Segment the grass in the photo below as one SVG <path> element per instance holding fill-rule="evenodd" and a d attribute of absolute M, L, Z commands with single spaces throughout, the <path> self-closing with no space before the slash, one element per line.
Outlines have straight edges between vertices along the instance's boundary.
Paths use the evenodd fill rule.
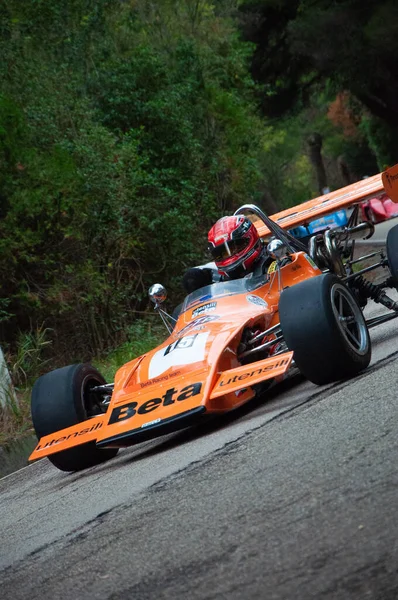
<path fill-rule="evenodd" d="M 16 401 L 7 402 L 5 409 L 0 408 L 0 446 L 7 445 L 12 442 L 22 438 L 27 435 L 33 433 L 30 411 L 30 388 L 26 388 L 16 392 L 17 403 Z"/>
<path fill-rule="evenodd" d="M 36 331 L 26 334 L 19 339 L 17 355 L 7 357 L 10 374 L 15 387 L 15 396 L 11 391 L 7 396 L 5 409 L 0 408 L 0 446 L 6 445 L 34 432 L 31 419 L 30 400 L 33 383 L 46 367 L 49 361 L 44 357 L 48 352 L 48 331 L 41 328 Z M 116 371 L 124 364 L 156 347 L 166 338 L 166 331 L 161 323 L 154 323 L 152 319 L 135 321 L 128 331 L 128 340 L 118 348 L 110 350 L 106 355 L 94 358 L 91 362 L 103 375 L 107 382 L 113 382 Z"/>
<path fill-rule="evenodd" d="M 145 353 L 159 345 L 168 336 L 164 327 L 161 323 L 154 324 L 152 320 L 143 320 L 135 322 L 130 328 L 128 335 L 128 341 L 123 344 L 116 349 L 111 350 L 107 355 L 94 359 L 92 363 L 103 375 L 107 382 L 112 382 L 116 372 L 122 365 Z"/>

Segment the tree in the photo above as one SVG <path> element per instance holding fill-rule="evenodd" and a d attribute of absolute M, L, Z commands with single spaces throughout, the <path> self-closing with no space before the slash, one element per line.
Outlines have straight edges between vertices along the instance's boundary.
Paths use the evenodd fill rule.
<path fill-rule="evenodd" d="M 347 90 L 358 100 L 370 115 L 383 121 L 389 130 L 385 133 L 390 151 L 390 161 L 398 162 L 398 145 L 396 141 L 398 129 L 398 37 L 398 6 L 391 0 L 372 0 L 365 4 L 358 0 L 342 0 L 332 3 L 321 0 L 280 1 L 260 0 L 256 2 L 244 2 L 241 8 L 242 29 L 246 38 L 256 43 L 252 71 L 256 79 L 264 85 L 262 103 L 264 114 L 273 117 L 283 115 L 289 110 L 309 103 L 313 86 L 322 82 L 332 82 L 336 93 Z"/>
<path fill-rule="evenodd" d="M 180 281 L 184 268 L 203 262 L 207 228 L 221 213 L 262 194 L 261 145 L 263 124 L 256 113 L 254 86 L 248 68 L 252 46 L 239 38 L 232 17 L 236 2 L 211 4 L 203 1 L 121 2 L 117 0 L 28 1 L 10 0 L 0 4 L 1 95 L 0 100 L 0 293 L 8 302 L 0 327 L 2 338 L 15 345 L 18 333 L 43 326 L 54 332 L 52 349 L 61 361 L 85 359 L 125 339 L 129 323 L 147 309 L 147 286 L 159 277 L 170 289 L 172 299 L 181 293 Z"/>

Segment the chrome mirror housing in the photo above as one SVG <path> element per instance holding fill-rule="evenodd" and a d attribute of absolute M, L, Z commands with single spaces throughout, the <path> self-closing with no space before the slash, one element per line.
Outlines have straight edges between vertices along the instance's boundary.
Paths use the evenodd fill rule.
<path fill-rule="evenodd" d="M 271 258 L 275 259 L 275 260 L 279 261 L 288 256 L 289 256 L 289 249 L 283 241 L 279 239 L 275 239 L 268 243 L 267 248 L 267 252 Z"/>
<path fill-rule="evenodd" d="M 148 293 L 150 299 L 154 304 L 154 308 L 159 314 L 165 326 L 170 334 L 171 334 L 176 323 L 176 319 L 168 314 L 168 313 L 159 306 L 164 303 L 167 297 L 167 293 L 166 289 L 162 284 L 156 283 L 149 288 Z"/>
<path fill-rule="evenodd" d="M 161 284 L 157 283 L 153 285 L 152 285 L 149 290 L 148 292 L 150 300 L 157 306 L 161 304 L 165 301 L 167 297 L 167 293 L 166 288 Z"/>

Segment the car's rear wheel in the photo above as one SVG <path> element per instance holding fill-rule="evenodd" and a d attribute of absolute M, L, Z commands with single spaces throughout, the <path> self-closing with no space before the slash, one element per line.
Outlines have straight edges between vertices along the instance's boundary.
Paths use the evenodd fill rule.
<path fill-rule="evenodd" d="M 307 280 L 284 290 L 280 296 L 279 311 L 281 327 L 287 346 L 294 351 L 294 359 L 297 366 L 306 378 L 319 385 L 325 384 L 355 375 L 368 366 L 371 358 L 371 345 L 368 329 L 361 309 L 351 291 L 334 275 L 328 273 Z"/>
<path fill-rule="evenodd" d="M 386 242 L 386 249 L 389 269 L 391 273 L 395 286 L 398 287 L 398 224 L 389 230 L 387 235 Z"/>
<path fill-rule="evenodd" d="M 87 420 L 103 411 L 97 400 L 97 396 L 91 390 L 96 386 L 104 384 L 105 380 L 95 368 L 88 364 L 75 364 L 49 372 L 38 379 L 33 386 L 31 404 L 32 420 L 38 439 L 42 437 Z M 93 466 L 114 457 L 119 449 L 100 449 L 96 447 L 95 442 L 88 442 L 67 450 L 62 451 L 49 456 L 49 460 L 59 469 L 63 471 L 76 471 Z"/>

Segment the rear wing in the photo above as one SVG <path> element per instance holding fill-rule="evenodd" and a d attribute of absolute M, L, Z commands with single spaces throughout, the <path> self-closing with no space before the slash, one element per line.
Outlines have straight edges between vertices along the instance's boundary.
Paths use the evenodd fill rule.
<path fill-rule="evenodd" d="M 335 191 L 274 214 L 270 218 L 285 229 L 290 229 L 302 225 L 307 225 L 313 220 L 371 198 L 386 193 L 394 202 L 398 203 L 398 164 L 383 172 L 350 185 Z M 261 237 L 270 234 L 269 228 L 259 221 L 254 221 L 255 224 Z"/>
<path fill-rule="evenodd" d="M 385 192 L 390 197 L 393 202 L 398 203 L 398 164 L 397 164 L 382 173 L 382 180 Z"/>

